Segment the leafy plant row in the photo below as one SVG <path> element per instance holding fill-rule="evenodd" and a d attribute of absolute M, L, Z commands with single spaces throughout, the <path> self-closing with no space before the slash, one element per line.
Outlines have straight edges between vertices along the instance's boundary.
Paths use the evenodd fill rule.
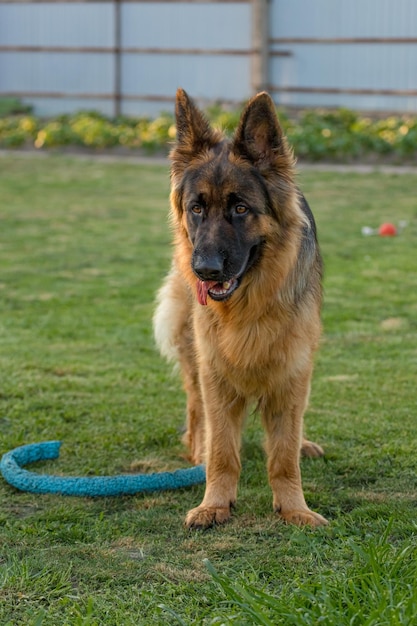
<path fill-rule="evenodd" d="M 390 116 L 384 119 L 365 117 L 347 109 L 341 109 L 336 111 L 308 110 L 294 118 L 278 111 L 281 122 L 298 157 L 311 161 L 328 160 L 342 161 L 387 159 L 397 162 L 409 161 L 417 157 L 417 116 Z M 82 111 L 71 115 L 63 115 L 47 120 L 38 118 L 28 112 L 0 117 L 0 148 L 33 147 L 40 150 L 54 147 L 71 146 L 95 149 L 123 148 L 143 151 L 150 153 L 159 151 L 166 152 L 175 137 L 175 127 L 173 114 L 163 113 L 157 119 L 122 117 L 109 118 L 99 113 Z M 240 110 L 226 110 L 216 105 L 207 110 L 208 116 L 214 124 L 230 133 L 235 127 L 240 115 Z"/>

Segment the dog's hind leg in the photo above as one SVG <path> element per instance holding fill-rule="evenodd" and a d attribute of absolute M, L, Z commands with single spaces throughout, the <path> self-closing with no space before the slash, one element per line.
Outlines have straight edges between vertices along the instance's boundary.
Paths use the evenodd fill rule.
<path fill-rule="evenodd" d="M 204 416 L 195 353 L 190 300 L 188 289 L 174 264 L 158 293 L 157 304 L 153 320 L 155 339 L 161 353 L 167 360 L 180 366 L 184 386 L 187 396 L 187 407 L 186 430 L 182 441 L 190 448 L 188 457 L 195 465 L 204 462 Z"/>
<path fill-rule="evenodd" d="M 196 465 L 205 462 L 205 440 L 204 411 L 201 393 L 197 366 L 195 356 L 194 343 L 192 335 L 192 328 L 185 329 L 179 346 L 179 358 L 184 386 L 187 396 L 186 430 L 183 438 L 183 442 L 189 450 L 188 459 Z"/>
<path fill-rule="evenodd" d="M 318 458 L 324 456 L 324 451 L 322 447 L 318 444 L 307 439 L 303 437 L 301 447 L 301 455 L 308 458 Z"/>
<path fill-rule="evenodd" d="M 301 449 L 300 449 L 302 457 L 313 458 L 318 458 L 324 456 L 324 451 L 322 447 L 318 444 L 309 440 L 304 436 L 303 436 L 301 444 Z M 311 390 L 309 384 L 308 390 L 305 401 L 305 405 L 303 415 L 307 408 Z"/>

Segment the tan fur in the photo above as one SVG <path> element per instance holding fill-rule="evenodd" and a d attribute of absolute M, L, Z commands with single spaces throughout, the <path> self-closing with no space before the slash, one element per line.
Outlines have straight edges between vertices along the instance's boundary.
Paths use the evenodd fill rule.
<path fill-rule="evenodd" d="M 223 140 L 217 132 L 211 131 L 205 119 L 185 93 L 179 89 L 177 100 L 178 143 L 172 154 L 172 183 L 171 202 L 175 247 L 173 268 L 160 292 L 155 319 L 155 332 L 162 353 L 169 357 L 176 356 L 182 372 L 187 398 L 187 428 L 185 438 L 193 463 L 207 463 L 207 486 L 202 504 L 189 512 L 185 521 L 188 527 L 203 528 L 227 521 L 236 498 L 240 468 L 240 441 L 244 418 L 251 403 L 257 402 L 265 431 L 269 481 L 272 489 L 274 510 L 287 522 L 316 526 L 327 523 L 324 518 L 307 507 L 302 490 L 299 463 L 300 450 L 309 456 L 320 456 L 323 452 L 318 445 L 303 439 L 303 415 L 308 401 L 314 354 L 320 338 L 320 290 L 318 285 L 299 294 L 303 280 L 308 282 L 311 273 L 298 271 L 302 231 L 310 226 L 300 206 L 299 195 L 294 180 L 292 155 L 283 136 L 279 136 L 279 149 L 270 150 L 267 125 L 262 110 L 273 110 L 265 93 L 250 103 L 244 113 L 233 145 L 222 162 L 242 171 L 255 165 L 261 173 L 273 197 L 277 214 L 262 213 L 249 227 L 264 237 L 265 243 L 260 262 L 244 276 L 240 286 L 227 301 L 218 302 L 209 298 L 206 306 L 201 306 L 195 297 L 196 279 L 191 263 L 193 247 L 187 228 L 187 218 L 182 202 L 182 184 L 184 173 L 216 160 L 212 150 Z"/>

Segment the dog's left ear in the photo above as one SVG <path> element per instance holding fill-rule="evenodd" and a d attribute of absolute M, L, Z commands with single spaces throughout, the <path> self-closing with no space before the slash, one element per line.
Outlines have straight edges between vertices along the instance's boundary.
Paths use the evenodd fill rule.
<path fill-rule="evenodd" d="M 232 149 L 234 154 L 241 156 L 250 161 L 263 172 L 272 168 L 280 170 L 293 167 L 293 157 L 292 152 L 288 145 L 282 129 L 279 123 L 274 104 L 272 99 L 266 92 L 262 92 L 250 100 L 243 112 L 234 139 Z"/>

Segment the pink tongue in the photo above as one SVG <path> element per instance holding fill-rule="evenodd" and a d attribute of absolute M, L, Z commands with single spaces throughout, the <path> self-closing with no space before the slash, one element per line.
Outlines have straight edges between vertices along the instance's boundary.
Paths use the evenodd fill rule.
<path fill-rule="evenodd" d="M 215 281 L 205 281 L 197 280 L 197 297 L 199 304 L 203 305 L 203 306 L 207 305 L 207 295 L 210 288 L 211 288 L 218 283 Z"/>

